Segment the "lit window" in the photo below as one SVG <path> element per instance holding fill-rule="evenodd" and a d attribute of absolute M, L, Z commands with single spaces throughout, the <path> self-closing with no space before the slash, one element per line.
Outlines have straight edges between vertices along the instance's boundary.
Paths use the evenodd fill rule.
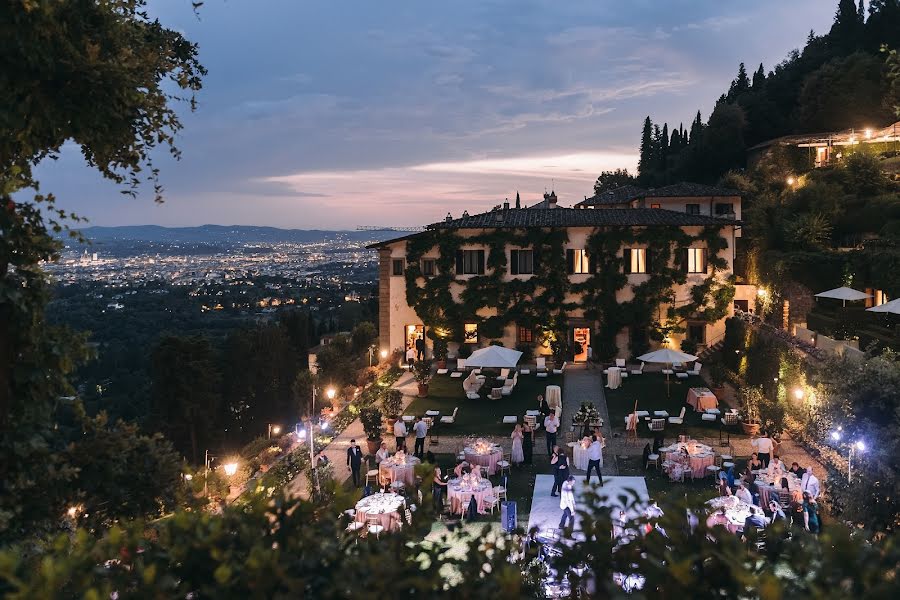
<path fill-rule="evenodd" d="M 463 342 L 467 344 L 474 344 L 478 342 L 478 327 L 477 323 L 464 323 L 464 337 Z"/>
<path fill-rule="evenodd" d="M 514 275 L 521 274 L 533 274 L 534 271 L 533 250 L 516 250 L 514 249 L 510 251 L 510 273 Z"/>
<path fill-rule="evenodd" d="M 518 343 L 533 343 L 533 331 L 530 327 L 520 326 L 518 328 Z"/>
<path fill-rule="evenodd" d="M 650 208 L 653 209 L 659 209 L 661 208 L 661 204 L 657 203 L 651 203 Z"/>
<path fill-rule="evenodd" d="M 633 248 L 631 249 L 625 249 L 625 274 L 647 274 L 647 249 L 643 248 Z"/>
<path fill-rule="evenodd" d="M 422 264 L 422 272 L 423 276 L 427 277 L 431 277 L 435 275 L 436 269 L 436 263 L 435 259 L 423 259 Z"/>
<path fill-rule="evenodd" d="M 392 259 L 392 274 L 395 276 L 402 276 L 404 272 L 404 259 Z"/>
<path fill-rule="evenodd" d="M 686 251 L 686 269 L 688 273 L 707 273 L 707 248 L 688 248 Z"/>
<path fill-rule="evenodd" d="M 591 272 L 591 263 L 587 251 L 584 249 L 567 249 L 567 268 L 569 274 L 586 274 Z"/>
<path fill-rule="evenodd" d="M 700 215 L 700 204 L 686 204 L 686 213 L 692 215 Z"/>

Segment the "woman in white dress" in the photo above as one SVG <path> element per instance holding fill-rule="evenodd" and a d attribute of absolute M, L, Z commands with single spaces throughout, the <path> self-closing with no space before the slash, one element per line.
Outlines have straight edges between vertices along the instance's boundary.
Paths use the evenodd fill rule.
<path fill-rule="evenodd" d="M 511 435 L 512 440 L 511 461 L 514 465 L 520 465 L 525 461 L 523 449 L 523 433 L 521 425 L 517 423 Z"/>

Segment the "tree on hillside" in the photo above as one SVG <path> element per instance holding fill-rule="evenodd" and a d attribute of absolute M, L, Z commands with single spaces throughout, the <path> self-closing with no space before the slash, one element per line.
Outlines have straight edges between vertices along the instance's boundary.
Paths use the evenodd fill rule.
<path fill-rule="evenodd" d="M 830 41 L 837 47 L 843 50 L 848 50 L 852 51 L 860 43 L 864 24 L 862 21 L 858 8 L 854 0 L 839 0 L 834 22 L 830 31 Z"/>
<path fill-rule="evenodd" d="M 602 171 L 598 177 L 594 185 L 594 194 L 598 195 L 604 192 L 626 185 L 633 185 L 637 179 L 629 173 L 627 169 L 616 169 L 612 170 Z"/>
<path fill-rule="evenodd" d="M 58 397 L 71 393 L 66 378 L 79 359 L 79 338 L 49 326 L 44 319 L 48 290 L 41 262 L 56 260 L 60 246 L 50 233 L 60 231 L 72 215 L 56 208 L 53 194 L 39 193 L 33 169 L 46 158 L 55 158 L 66 142 L 78 147 L 89 165 L 111 180 L 129 185 L 130 193 L 145 175 L 152 181 L 157 197 L 160 191 L 151 156 L 156 147 L 170 147 L 181 124 L 173 107 L 179 93 L 190 94 L 199 89 L 204 70 L 197 60 L 197 46 L 146 15 L 146 1 L 57 3 L 11 0 L 0 3 L 0 37 L 6 41 L 0 57 L 0 105 L 4 110 L 0 125 L 0 457 L 0 479 L 5 483 L 0 499 L 0 540 L 20 538 L 47 528 L 59 517 L 58 501 L 72 491 L 65 485 L 73 474 L 55 448 L 52 417 Z M 30 200 L 24 198 L 29 189 L 35 192 Z"/>
<path fill-rule="evenodd" d="M 638 177 L 641 178 L 649 176 L 654 167 L 653 124 L 648 115 L 645 120 L 643 125 L 639 150 Z"/>
<path fill-rule="evenodd" d="M 151 371 L 152 377 L 151 398 L 154 424 L 196 465 L 202 461 L 203 450 L 213 447 L 221 441 L 221 432 L 223 428 L 221 402 L 221 381 L 213 349 L 208 339 L 199 336 L 185 337 L 170 335 L 162 338 L 151 354 Z"/>
<path fill-rule="evenodd" d="M 732 168 L 742 166 L 744 161 L 746 148 L 744 138 L 745 116 L 740 106 L 725 103 L 718 106 L 711 115 L 709 121 L 704 130 L 703 142 L 704 154 L 706 158 L 705 166 L 708 174 L 703 179 L 709 180 L 709 176 L 714 174 L 723 173 Z"/>
<path fill-rule="evenodd" d="M 766 77 L 763 64 L 761 62 L 758 69 L 754 74 L 752 80 L 751 86 L 754 91 L 759 91 L 765 83 L 765 79 Z"/>
<path fill-rule="evenodd" d="M 747 74 L 745 65 L 742 61 L 739 65 L 738 74 L 731 84 L 726 99 L 728 102 L 732 102 L 750 90 L 751 84 Z"/>

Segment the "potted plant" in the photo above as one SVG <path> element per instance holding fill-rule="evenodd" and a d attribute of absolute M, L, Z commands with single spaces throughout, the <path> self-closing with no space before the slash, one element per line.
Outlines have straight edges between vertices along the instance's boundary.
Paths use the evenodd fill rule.
<path fill-rule="evenodd" d="M 378 449 L 382 440 L 382 412 L 374 406 L 370 406 L 362 409 L 360 412 L 360 419 L 364 429 L 367 439 L 368 454 L 373 455 Z"/>
<path fill-rule="evenodd" d="M 418 397 L 425 397 L 428 395 L 429 383 L 432 378 L 431 365 L 431 361 L 427 360 L 422 360 L 415 363 L 413 367 L 413 375 L 418 384 Z"/>
<path fill-rule="evenodd" d="M 402 409 L 402 392 L 397 389 L 389 389 L 384 392 L 382 399 L 382 406 L 385 415 L 387 415 L 389 419 L 394 419 L 398 418 Z"/>
<path fill-rule="evenodd" d="M 750 435 L 757 435 L 761 429 L 760 412 L 760 405 L 763 399 L 763 394 L 761 386 L 745 387 L 740 390 L 739 396 L 742 418 L 742 428 L 745 434 Z"/>
<path fill-rule="evenodd" d="M 444 339 L 438 338 L 433 341 L 433 353 L 434 357 L 437 362 L 437 367 L 440 369 L 446 368 L 446 363 L 448 355 L 448 342 Z"/>
<path fill-rule="evenodd" d="M 723 397 L 725 390 L 724 385 L 726 378 L 726 368 L 719 360 L 710 365 L 709 373 L 711 381 L 712 391 L 717 397 Z"/>
<path fill-rule="evenodd" d="M 693 340 L 685 338 L 681 341 L 680 345 L 681 351 L 693 355 L 697 355 L 698 346 L 697 342 Z"/>

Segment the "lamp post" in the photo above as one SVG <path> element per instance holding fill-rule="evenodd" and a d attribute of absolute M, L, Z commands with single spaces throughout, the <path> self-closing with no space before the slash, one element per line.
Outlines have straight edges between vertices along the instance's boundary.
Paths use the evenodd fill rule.
<path fill-rule="evenodd" d="M 314 478 L 313 485 L 313 490 L 317 495 L 319 491 L 319 487 L 318 474 L 315 467 L 314 429 L 315 425 L 313 418 L 315 410 L 315 401 L 318 391 L 318 387 L 314 384 L 312 388 L 310 409 L 308 419 L 309 450 L 310 466 Z M 330 401 L 335 397 L 336 392 L 333 387 L 326 388 L 326 395 Z"/>
<path fill-rule="evenodd" d="M 281 431 L 281 426 L 276 424 L 269 423 L 267 426 L 267 435 L 268 439 L 271 439 L 272 435 L 279 435 Z"/>
<path fill-rule="evenodd" d="M 857 453 L 866 451 L 866 444 L 861 440 L 846 444 L 848 448 L 848 484 L 852 482 L 852 458 L 855 450 Z M 839 426 L 837 430 L 831 433 L 831 437 L 835 442 L 840 442 L 842 438 L 842 430 Z"/>

